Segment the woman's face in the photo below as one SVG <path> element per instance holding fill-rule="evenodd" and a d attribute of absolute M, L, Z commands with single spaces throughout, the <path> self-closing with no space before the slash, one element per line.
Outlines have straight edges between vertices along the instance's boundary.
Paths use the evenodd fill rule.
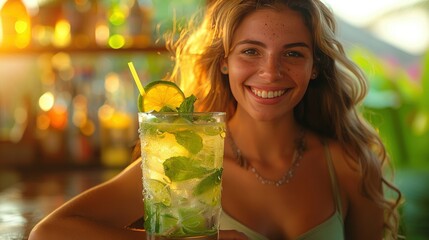
<path fill-rule="evenodd" d="M 293 109 L 300 101 L 306 90 L 311 77 L 315 70 L 313 66 L 313 57 L 312 38 L 300 14 L 283 6 L 280 10 L 268 9 L 262 9 L 251 13 L 245 17 L 236 30 L 232 39 L 231 51 L 221 67 L 227 66 L 231 90 L 238 103 L 238 111 L 244 110 L 254 118 L 261 120 L 270 120 L 292 115 Z"/>

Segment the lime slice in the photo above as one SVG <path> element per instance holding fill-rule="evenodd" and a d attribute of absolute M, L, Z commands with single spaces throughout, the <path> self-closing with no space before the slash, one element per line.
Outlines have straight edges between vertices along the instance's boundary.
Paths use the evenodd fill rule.
<path fill-rule="evenodd" d="M 182 209 L 184 208 L 180 209 L 179 210 L 179 215 L 182 226 L 183 231 L 188 234 L 194 234 L 201 233 L 199 234 L 206 232 L 208 229 L 205 218 L 203 215 L 203 211 L 200 209 L 188 208 Z"/>
<path fill-rule="evenodd" d="M 145 93 L 144 97 L 139 94 L 138 101 L 138 108 L 140 112 L 146 112 L 155 111 L 159 112 L 162 108 L 163 109 L 167 108 L 173 110 L 177 109 L 185 99 L 185 95 L 181 90 L 174 82 L 166 81 L 154 81 L 145 86 Z"/>
<path fill-rule="evenodd" d="M 181 231 L 178 220 L 179 219 L 174 216 L 169 214 L 164 214 L 166 215 L 160 215 L 159 220 L 159 233 L 163 234 L 164 235 L 179 235 L 183 234 Z"/>
<path fill-rule="evenodd" d="M 161 203 L 165 205 L 165 206 L 169 206 L 171 203 L 170 189 L 169 189 L 168 185 L 167 185 L 160 181 L 153 179 L 146 179 L 144 183 L 145 190 L 150 198 L 152 198 L 152 202 L 155 203 Z"/>

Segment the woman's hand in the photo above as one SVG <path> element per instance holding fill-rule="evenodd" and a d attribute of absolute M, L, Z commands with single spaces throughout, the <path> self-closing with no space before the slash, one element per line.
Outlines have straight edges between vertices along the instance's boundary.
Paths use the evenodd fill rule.
<path fill-rule="evenodd" d="M 247 240 L 249 239 L 244 233 L 236 231 L 237 230 L 220 230 L 219 233 L 219 240 Z"/>

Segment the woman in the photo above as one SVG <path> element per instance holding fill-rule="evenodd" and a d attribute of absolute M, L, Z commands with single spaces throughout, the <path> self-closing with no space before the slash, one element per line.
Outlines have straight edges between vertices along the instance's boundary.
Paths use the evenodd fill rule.
<path fill-rule="evenodd" d="M 216 0 L 210 5 L 200 26 L 182 33 L 179 39 L 170 45 L 176 54 L 176 65 L 170 79 L 180 82 L 185 90 L 198 95 L 198 109 L 202 111 L 226 111 L 229 117 L 227 124 L 228 132 L 225 142 L 222 200 L 221 239 L 397 239 L 397 209 L 401 195 L 399 191 L 385 180 L 382 174 L 382 166 L 389 161 L 384 147 L 377 134 L 360 116 L 356 108 L 367 92 L 366 81 L 361 71 L 347 58 L 341 45 L 335 38 L 335 24 L 332 13 L 318 0 Z M 99 239 L 142 239 L 145 233 L 123 228 L 143 215 L 140 160 L 133 163 L 115 178 L 82 194 L 55 211 L 35 227 L 29 239 Z M 397 193 L 398 197 L 393 203 L 383 197 L 384 186 Z"/>

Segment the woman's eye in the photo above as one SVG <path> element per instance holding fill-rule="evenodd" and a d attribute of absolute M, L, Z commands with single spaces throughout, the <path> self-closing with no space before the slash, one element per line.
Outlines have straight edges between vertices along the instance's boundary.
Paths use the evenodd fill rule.
<path fill-rule="evenodd" d="M 299 57 L 303 56 L 302 54 L 296 51 L 288 51 L 287 53 L 286 51 L 284 55 L 287 57 Z"/>
<path fill-rule="evenodd" d="M 246 49 L 241 52 L 247 55 L 257 55 L 257 51 L 254 49 Z"/>

